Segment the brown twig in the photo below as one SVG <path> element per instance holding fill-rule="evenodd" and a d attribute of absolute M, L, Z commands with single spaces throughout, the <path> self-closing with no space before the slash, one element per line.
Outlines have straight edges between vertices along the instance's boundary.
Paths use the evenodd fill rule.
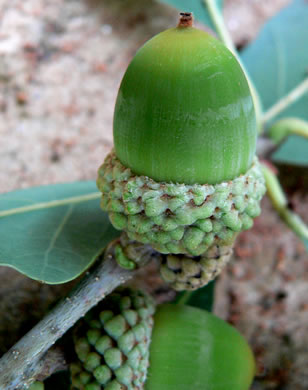
<path fill-rule="evenodd" d="M 17 390 L 27 388 L 32 382 L 46 373 L 46 368 L 51 374 L 52 368 L 47 366 L 50 362 L 49 356 L 45 355 L 48 349 L 91 308 L 95 305 L 118 286 L 130 279 L 135 273 L 119 267 L 110 254 L 97 267 L 94 271 L 86 276 L 76 287 L 67 298 L 60 303 L 30 331 L 11 348 L 0 360 L 0 390 Z"/>

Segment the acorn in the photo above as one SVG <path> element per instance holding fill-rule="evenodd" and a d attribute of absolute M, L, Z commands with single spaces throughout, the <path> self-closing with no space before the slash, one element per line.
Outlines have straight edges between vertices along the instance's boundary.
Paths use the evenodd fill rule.
<path fill-rule="evenodd" d="M 150 347 L 150 363 L 145 390 L 249 390 L 256 371 L 255 359 L 247 342 L 236 329 L 219 318 L 210 313 L 200 309 L 183 305 L 165 304 L 158 307 L 154 317 L 154 325 Z"/>
<path fill-rule="evenodd" d="M 245 75 L 235 57 L 223 44 L 207 33 L 192 27 L 192 13 L 182 13 L 177 27 L 166 30 L 148 41 L 137 53 L 128 67 L 121 83 L 117 98 L 114 115 L 114 150 L 106 158 L 98 173 L 97 186 L 102 193 L 101 208 L 108 212 L 113 227 L 125 231 L 130 239 L 149 245 L 162 254 L 185 255 L 189 257 L 203 257 L 214 248 L 227 246 L 231 249 L 238 232 L 251 228 L 254 218 L 260 214 L 260 201 L 265 192 L 265 184 L 258 160 L 255 155 L 257 132 L 253 102 Z"/>
<path fill-rule="evenodd" d="M 159 306 L 155 314 L 153 300 L 142 292 L 126 288 L 117 289 L 86 315 L 85 319 L 80 321 L 74 331 L 76 359 L 70 366 L 72 382 L 71 390 L 188 390 L 218 390 L 222 389 L 235 390 L 249 390 L 255 372 L 255 361 L 251 350 L 247 343 L 237 330 L 212 314 L 196 308 L 182 305 L 164 304 Z"/>
<path fill-rule="evenodd" d="M 149 346 L 153 323 L 153 316 L 155 308 L 153 301 L 150 297 L 140 291 L 136 291 L 129 288 L 119 288 L 105 299 L 87 314 L 77 325 L 74 332 L 74 340 L 76 356 L 76 361 L 71 364 L 70 368 L 72 381 L 71 390 L 120 390 L 124 389 L 133 390 L 142 390 L 145 382 L 149 360 Z"/>

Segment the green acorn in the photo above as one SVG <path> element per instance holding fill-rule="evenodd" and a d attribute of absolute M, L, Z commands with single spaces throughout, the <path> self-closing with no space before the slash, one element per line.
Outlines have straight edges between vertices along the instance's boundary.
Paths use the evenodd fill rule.
<path fill-rule="evenodd" d="M 255 361 L 250 347 L 237 330 L 219 318 L 203 310 L 192 307 L 181 305 L 165 304 L 159 306 L 154 317 L 154 325 L 150 350 L 150 363 L 145 390 L 249 390 L 256 371 Z"/>
<path fill-rule="evenodd" d="M 111 294 L 87 314 L 84 320 L 81 320 L 76 329 L 74 338 L 75 350 L 78 360 L 70 365 L 72 381 L 71 390 L 120 390 L 124 389 L 131 390 L 142 390 L 146 378 L 149 358 L 149 346 L 153 323 L 154 305 L 152 299 L 141 292 L 132 290 L 128 288 L 122 288 Z"/>
<path fill-rule="evenodd" d="M 159 306 L 154 316 L 154 306 L 151 298 L 144 294 L 127 288 L 121 288 L 112 293 L 86 315 L 85 319 L 80 321 L 75 328 L 75 348 L 77 359 L 70 367 L 72 381 L 71 390 L 188 390 L 219 390 L 223 389 L 234 390 L 249 390 L 255 372 L 255 362 L 251 349 L 243 337 L 231 326 L 215 316 L 203 310 L 183 305 L 165 304 Z"/>
<path fill-rule="evenodd" d="M 126 231 L 129 238 L 151 246 L 157 251 L 164 254 L 183 254 L 189 257 L 202 256 L 218 246 L 232 246 L 238 232 L 251 228 L 254 218 L 260 214 L 260 201 L 265 192 L 265 182 L 255 153 L 257 132 L 253 103 L 247 81 L 241 68 L 234 56 L 225 46 L 207 33 L 192 27 L 192 15 L 186 13 L 181 15 L 179 25 L 155 36 L 139 50 L 126 71 L 119 90 L 114 115 L 114 142 L 115 150 L 110 153 L 99 170 L 97 184 L 102 194 L 101 208 L 109 213 L 110 219 L 115 228 Z"/>

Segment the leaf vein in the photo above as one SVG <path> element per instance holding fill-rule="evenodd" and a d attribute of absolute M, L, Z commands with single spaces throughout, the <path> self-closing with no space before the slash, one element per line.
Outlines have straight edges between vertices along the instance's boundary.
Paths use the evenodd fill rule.
<path fill-rule="evenodd" d="M 88 194 L 79 196 L 71 197 L 59 200 L 55 200 L 44 202 L 34 204 L 11 209 L 2 211 L 0 211 L 0 217 L 3 217 L 18 214 L 39 210 L 44 209 L 66 205 L 74 204 L 84 202 L 91 200 L 98 199 L 102 196 L 100 192 L 95 192 Z"/>
<path fill-rule="evenodd" d="M 45 270 L 48 265 L 49 261 L 49 255 L 52 250 L 54 247 L 57 240 L 59 236 L 63 230 L 70 217 L 71 216 L 74 209 L 74 205 L 70 205 L 67 211 L 64 215 L 57 229 L 56 229 L 54 234 L 50 242 L 50 244 L 45 253 L 44 258 L 44 263 L 41 272 L 41 278 L 43 274 L 44 275 Z"/>

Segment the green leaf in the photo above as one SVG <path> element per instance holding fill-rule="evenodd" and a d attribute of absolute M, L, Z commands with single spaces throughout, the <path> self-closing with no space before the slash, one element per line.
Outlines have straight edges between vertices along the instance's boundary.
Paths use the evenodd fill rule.
<path fill-rule="evenodd" d="M 215 31 L 215 29 L 203 0 L 160 0 L 158 1 L 163 2 L 172 6 L 176 8 L 180 11 L 189 12 L 193 12 L 194 15 L 196 19 L 197 20 L 203 23 L 208 26 L 213 30 Z M 222 11 L 223 5 L 223 0 L 216 0 L 217 4 Z"/>
<path fill-rule="evenodd" d="M 266 24 L 257 38 L 242 54 L 243 61 L 259 92 L 265 110 L 269 109 L 275 103 L 293 89 L 307 77 L 308 61 L 308 52 L 307 48 L 308 36 L 307 19 L 308 21 L 308 8 L 306 0 L 295 0 L 287 7 L 280 12 Z M 306 160 L 308 154 L 307 143 L 305 143 L 305 147 L 300 143 L 305 142 L 301 139 L 289 138 L 284 145 L 282 151 L 275 155 L 275 160 L 291 162 L 297 164 L 303 159 Z M 299 117 L 303 119 L 308 119 L 308 93 L 275 118 L 287 117 Z M 294 147 L 299 149 L 297 153 L 293 153 Z"/>
<path fill-rule="evenodd" d="M 294 164 L 292 165 L 308 166 L 308 139 L 295 135 L 291 135 L 283 142 L 276 152 L 271 156 L 274 161 L 280 162 Z"/>
<path fill-rule="evenodd" d="M 78 182 L 33 188 L 0 195 L 0 229 L 1 233 L 0 252 L 0 264 L 12 267 L 29 277 L 50 284 L 57 284 L 69 281 L 77 277 L 89 267 L 107 244 L 119 234 L 110 224 L 106 213 L 100 212 L 99 203 L 100 195 L 97 191 L 95 182 Z"/>
<path fill-rule="evenodd" d="M 241 57 L 251 76 L 256 85 L 263 102 L 264 109 L 268 109 L 281 98 L 294 88 L 307 77 L 308 57 L 307 43 L 308 39 L 308 30 L 307 26 L 308 12 L 307 2 L 304 0 L 295 0 L 290 5 L 279 12 L 276 16 L 266 23 L 256 40 L 243 51 Z M 284 112 L 283 116 L 297 117 L 296 116 L 308 119 L 308 96 L 306 95 Z"/>

